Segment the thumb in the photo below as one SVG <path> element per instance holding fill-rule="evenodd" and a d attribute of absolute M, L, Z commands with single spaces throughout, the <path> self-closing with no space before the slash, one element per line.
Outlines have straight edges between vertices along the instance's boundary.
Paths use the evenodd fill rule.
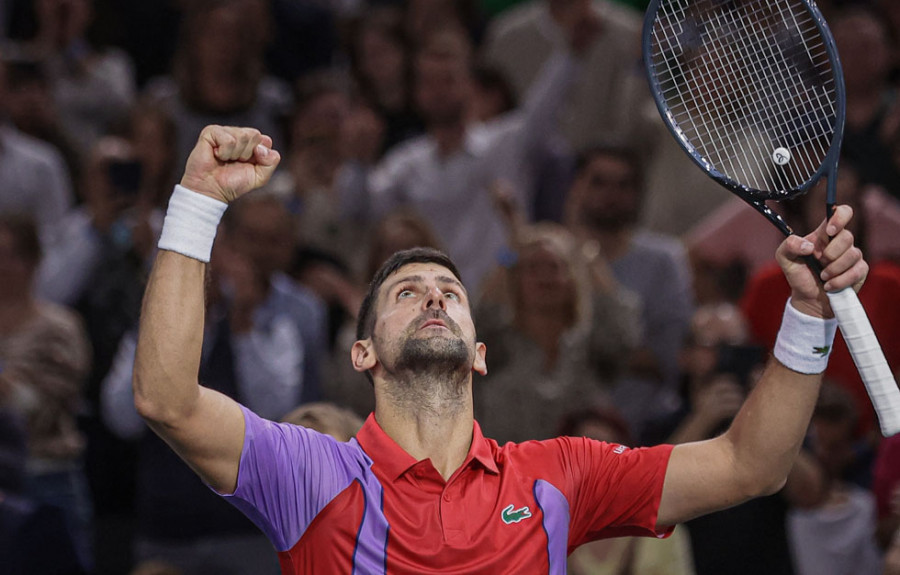
<path fill-rule="evenodd" d="M 271 147 L 271 139 L 266 138 L 268 142 L 264 142 L 257 145 L 254 151 L 253 158 L 257 179 L 256 186 L 262 186 L 270 179 L 281 159 L 279 152 Z"/>

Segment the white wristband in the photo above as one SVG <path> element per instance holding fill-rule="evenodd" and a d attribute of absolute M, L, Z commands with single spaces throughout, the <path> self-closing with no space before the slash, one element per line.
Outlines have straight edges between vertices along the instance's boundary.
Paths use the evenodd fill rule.
<path fill-rule="evenodd" d="M 160 238 L 158 244 L 159 249 L 172 251 L 203 262 L 209 262 L 210 256 L 218 225 L 228 205 L 210 197 L 190 190 L 177 184 L 169 202 Z"/>
<path fill-rule="evenodd" d="M 833 342 L 837 327 L 837 320 L 818 318 L 804 314 L 793 307 L 789 298 L 786 305 L 780 330 L 777 337 L 773 352 L 776 359 L 791 370 L 805 374 L 818 374 L 825 370 L 833 346 Z"/>

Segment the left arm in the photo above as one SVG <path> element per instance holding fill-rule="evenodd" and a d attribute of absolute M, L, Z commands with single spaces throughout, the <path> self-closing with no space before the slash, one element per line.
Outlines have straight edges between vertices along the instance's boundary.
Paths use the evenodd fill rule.
<path fill-rule="evenodd" d="M 656 523 L 660 527 L 676 524 L 703 514 L 738 504 L 753 497 L 774 493 L 783 487 L 802 443 L 819 393 L 821 374 L 800 374 L 772 358 L 761 378 L 726 433 L 714 439 L 679 445 L 674 448 L 668 466 Z M 825 292 L 801 258 L 812 253 L 822 262 L 829 277 L 824 289 L 837 290 L 850 286 L 860 287 L 869 269 L 859 249 L 853 246 L 853 237 L 845 228 L 852 214 L 851 208 L 840 206 L 831 219 L 805 238 L 789 236 L 778 249 L 776 256 L 792 288 L 791 305 L 800 313 L 819 318 L 833 317 Z"/>

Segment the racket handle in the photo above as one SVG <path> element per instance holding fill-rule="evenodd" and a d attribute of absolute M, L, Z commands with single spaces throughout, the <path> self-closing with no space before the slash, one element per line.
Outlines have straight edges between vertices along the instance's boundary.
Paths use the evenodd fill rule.
<path fill-rule="evenodd" d="M 888 437 L 900 432 L 900 392 L 864 309 L 852 286 L 839 291 L 827 293 L 829 300 L 847 345 L 877 413 L 883 436 Z"/>

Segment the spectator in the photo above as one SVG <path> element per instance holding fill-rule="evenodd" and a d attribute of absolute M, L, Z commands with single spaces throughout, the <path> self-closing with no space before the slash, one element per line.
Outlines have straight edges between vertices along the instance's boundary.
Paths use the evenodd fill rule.
<path fill-rule="evenodd" d="M 836 44 L 841 54 L 847 97 L 846 125 L 842 147 L 843 154 L 857 166 L 862 183 L 876 183 L 896 198 L 900 198 L 900 167 L 892 156 L 892 148 L 900 136 L 900 103 L 889 80 L 892 67 L 892 48 L 888 22 L 863 6 L 844 7 L 830 22 Z"/>
<path fill-rule="evenodd" d="M 148 432 L 134 408 L 131 381 L 137 335 L 132 331 L 123 339 L 114 363 L 103 385 L 103 414 L 108 427 L 124 439 L 138 440 L 136 557 L 138 561 L 163 560 L 180 568 L 188 575 L 211 572 L 245 575 L 277 572 L 277 563 L 272 560 L 270 545 L 252 524 L 215 496 L 154 434 Z M 207 386 L 252 405 L 254 410 L 274 419 L 282 417 L 288 407 L 302 402 L 301 389 L 305 387 L 303 364 L 309 356 L 295 318 L 281 310 L 266 311 L 259 273 L 253 270 L 253 263 L 230 245 L 249 240 L 232 227 L 217 243 L 211 268 L 209 300 L 200 379 Z"/>
<path fill-rule="evenodd" d="M 25 469 L 27 452 L 24 422 L 6 406 L 9 383 L 0 374 L 0 564 L 5 575 L 27 575 L 47 573 L 58 575 L 83 575 L 85 572 L 79 562 L 71 534 L 67 528 L 63 512 L 55 506 L 36 503 L 23 495 L 22 491 L 25 480 Z"/>
<path fill-rule="evenodd" d="M 646 81 L 640 71 L 640 17 L 635 13 L 607 0 L 532 0 L 513 7 L 494 19 L 488 30 L 484 51 L 487 62 L 497 67 L 511 83 L 517 96 L 522 99 L 536 83 L 542 68 L 568 36 L 572 27 L 590 26 L 592 18 L 599 21 L 599 32 L 585 48 L 583 78 L 573 88 L 566 107 L 561 129 L 572 149 L 580 154 L 601 139 L 607 144 L 636 145 L 640 143 L 646 131 L 643 109 L 652 106 Z"/>
<path fill-rule="evenodd" d="M 854 398 L 843 388 L 825 383 L 823 387 L 811 423 L 811 451 L 821 470 L 825 493 L 823 500 L 815 507 L 791 510 L 788 515 L 788 526 L 797 575 L 880 575 L 882 568 L 882 562 L 875 538 L 876 514 L 874 495 L 869 491 L 846 481 L 844 476 L 854 461 L 854 438 L 857 418 Z"/>
<path fill-rule="evenodd" d="M 0 181 L 4 182 L 0 194 L 0 214 L 27 214 L 37 223 L 44 251 L 51 252 L 59 243 L 58 228 L 61 221 L 73 204 L 73 197 L 70 179 L 65 163 L 59 151 L 49 144 L 27 135 L 8 123 L 0 125 Z M 0 62 L 0 112 L 5 112 L 6 64 Z"/>
<path fill-rule="evenodd" d="M 34 503 L 56 506 L 64 513 L 68 531 L 75 544 L 81 566 L 89 571 L 93 564 L 91 545 L 92 504 L 83 469 L 82 460 L 85 444 L 76 420 L 82 406 L 81 399 L 83 381 L 90 367 L 89 344 L 79 319 L 67 309 L 36 299 L 30 286 L 41 257 L 41 249 L 34 222 L 26 217 L 0 216 L 0 321 L 0 363 L 3 367 L 1 395 L 6 397 L 11 410 L 25 421 L 28 448 L 24 492 Z"/>
<path fill-rule="evenodd" d="M 609 270 L 602 261 L 587 261 L 577 249 L 574 238 L 558 224 L 545 223 L 523 230 L 518 240 L 516 262 L 507 270 L 508 306 L 497 305 L 497 301 L 485 298 L 476 311 L 480 339 L 490 348 L 491 370 L 474 389 L 476 415 L 486 433 L 501 443 L 548 439 L 555 436 L 561 416 L 576 407 L 609 401 L 607 395 L 639 337 L 639 314 L 634 296 L 621 289 L 609 276 Z"/>
<path fill-rule="evenodd" d="M 759 349 L 748 346 L 746 325 L 737 308 L 731 304 L 699 307 L 693 316 L 690 334 L 682 355 L 682 389 L 686 399 L 680 411 L 666 419 L 655 422 L 654 428 L 645 434 L 644 442 L 664 441 L 677 444 L 713 438 L 725 431 L 743 404 L 749 390 L 762 370 L 764 355 Z M 789 574 L 794 573 L 786 529 L 786 514 L 791 506 L 809 507 L 819 503 L 824 495 L 820 472 L 812 458 L 801 451 L 783 489 L 774 495 L 752 500 L 732 508 L 696 518 L 685 523 L 690 535 L 693 558 L 697 575 L 728 575 Z"/>
<path fill-rule="evenodd" d="M 570 53 L 562 54 L 548 62 L 541 80 L 534 88 L 528 101 L 514 117 L 476 125 L 467 122 L 471 100 L 470 49 L 466 39 L 459 31 L 444 29 L 431 35 L 416 57 L 416 100 L 428 127 L 427 135 L 407 141 L 388 153 L 384 159 L 371 170 L 363 164 L 364 156 L 348 163 L 341 177 L 348 207 L 354 208 L 359 216 L 380 217 L 399 206 L 409 206 L 424 214 L 454 258 L 458 259 L 464 277 L 476 290 L 487 271 L 493 268 L 505 243 L 503 226 L 493 208 L 488 187 L 498 178 L 510 179 L 516 191 L 518 204 L 528 211 L 533 203 L 535 180 L 532 159 L 555 128 L 558 109 L 576 73 L 575 54 L 580 54 L 589 45 L 592 29 L 587 31 L 573 24 L 568 35 Z"/>
<path fill-rule="evenodd" d="M 61 153 L 70 174 L 76 181 L 79 175 L 81 157 L 74 141 L 64 132 L 53 96 L 50 80 L 42 62 L 26 54 L 15 54 L 15 50 L 6 50 L 3 55 L 7 72 L 7 88 L 5 94 L 4 107 L 11 123 L 23 133 L 48 143 Z"/>
<path fill-rule="evenodd" d="M 148 83 L 145 92 L 150 98 L 159 101 L 172 115 L 177 127 L 176 160 L 179 165 L 185 161 L 203 126 L 210 123 L 253 126 L 281 141 L 281 123 L 290 108 L 290 91 L 283 81 L 264 75 L 264 54 L 266 43 L 267 3 L 261 0 L 197 0 L 188 4 L 184 17 L 172 76 L 158 78 Z"/>
<path fill-rule="evenodd" d="M 357 145 L 361 134 L 355 129 L 366 130 L 366 123 L 372 123 L 379 138 L 382 125 L 372 111 L 352 102 L 342 81 L 333 74 L 322 73 L 309 77 L 298 83 L 298 96 L 290 127 L 291 144 L 286 154 L 284 168 L 276 174 L 270 186 L 272 191 L 283 198 L 294 217 L 299 241 L 303 247 L 326 253 L 347 263 L 356 271 L 362 264 L 359 246 L 366 233 L 365 223 L 346 216 L 342 211 L 340 191 L 336 185 L 336 176 L 348 145 Z"/>
<path fill-rule="evenodd" d="M 895 436 L 882 439 L 878 447 L 877 454 L 873 468 L 872 489 L 876 498 L 878 522 L 876 534 L 878 545 L 885 550 L 897 544 L 895 535 L 900 527 L 900 463 L 900 436 Z"/>
<path fill-rule="evenodd" d="M 675 529 L 670 537 L 660 540 L 637 537 L 609 538 L 585 544 L 575 550 L 568 558 L 568 573 L 575 575 L 630 574 L 639 575 L 693 575 L 694 571 L 690 553 L 690 543 L 686 527 Z M 577 437 L 585 437 L 609 443 L 627 446 L 633 444 L 627 424 L 614 408 L 581 408 L 566 415 L 558 435 Z"/>
<path fill-rule="evenodd" d="M 280 321 L 288 317 L 298 329 L 304 355 L 302 392 L 298 400 L 303 402 L 318 400 L 320 394 L 322 362 L 328 350 L 327 312 L 323 303 L 311 290 L 292 281 L 287 274 L 294 254 L 296 232 L 290 214 L 278 198 L 269 194 L 255 194 L 244 199 L 227 212 L 223 223 L 229 247 L 246 262 L 253 262 L 249 269 L 253 276 L 252 281 L 245 284 L 255 290 L 251 295 L 257 306 L 240 310 L 239 316 L 232 319 L 232 328 L 243 327 L 245 331 L 252 325 L 275 329 Z M 226 296 L 229 288 L 226 284 Z"/>
<path fill-rule="evenodd" d="M 402 12 L 393 8 L 375 8 L 361 17 L 350 37 L 350 56 L 354 77 L 360 89 L 363 98 L 385 122 L 385 133 L 380 153 L 399 143 L 424 131 L 424 126 L 414 107 L 412 87 L 412 47 L 404 29 Z"/>
<path fill-rule="evenodd" d="M 107 133 L 116 123 L 124 120 L 134 102 L 136 89 L 133 65 L 126 53 L 114 48 L 96 48 L 87 38 L 87 30 L 94 17 L 94 0 L 36 0 L 35 7 L 38 30 L 31 46 L 34 55 L 43 61 L 49 78 L 60 123 L 66 138 L 72 141 L 77 151 L 88 153 L 99 138 Z"/>
<path fill-rule="evenodd" d="M 638 434 L 648 419 L 672 410 L 677 402 L 678 355 L 690 322 L 692 303 L 690 272 L 682 246 L 676 239 L 648 232 L 639 225 L 638 220 L 643 194 L 640 164 L 636 155 L 626 149 L 599 147 L 584 154 L 566 205 L 567 225 L 582 242 L 592 242 L 592 249 L 601 251 L 617 281 L 638 296 L 642 310 L 643 337 L 636 351 L 630 355 L 627 372 L 614 391 L 615 402 Z"/>

